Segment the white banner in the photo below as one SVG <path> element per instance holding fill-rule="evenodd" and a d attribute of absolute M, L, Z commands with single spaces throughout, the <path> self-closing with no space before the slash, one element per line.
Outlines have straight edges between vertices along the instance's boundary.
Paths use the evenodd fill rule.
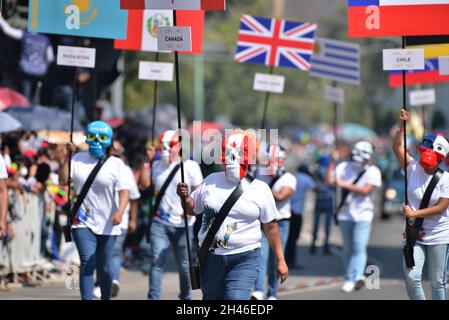
<path fill-rule="evenodd" d="M 139 73 L 138 78 L 141 80 L 164 81 L 173 81 L 173 73 L 174 67 L 173 63 L 165 63 L 153 62 L 139 61 Z"/>
<path fill-rule="evenodd" d="M 257 91 L 277 93 L 283 93 L 284 91 L 285 78 L 284 76 L 272 75 L 268 74 L 256 73 L 255 76 L 253 86 L 253 90 Z"/>
<path fill-rule="evenodd" d="M 90 68 L 95 68 L 95 63 L 96 49 L 92 48 L 77 47 L 67 46 L 58 46 L 57 61 L 57 65 L 77 67 Z"/>
<path fill-rule="evenodd" d="M 412 91 L 409 93 L 410 101 L 410 105 L 413 106 L 433 105 L 436 101 L 436 96 L 435 89 L 427 89 L 425 90 L 420 90 Z"/>
<path fill-rule="evenodd" d="M 383 49 L 383 70 L 387 71 L 398 70 L 425 70 L 424 61 L 424 49 Z"/>
<path fill-rule="evenodd" d="M 191 36 L 191 27 L 159 27 L 157 31 L 158 43 L 158 50 L 161 51 L 192 51 Z"/>
<path fill-rule="evenodd" d="M 438 60 L 439 64 L 439 71 L 440 75 L 449 75 L 449 56 L 440 56 Z"/>
<path fill-rule="evenodd" d="M 337 103 L 343 105 L 345 100 L 345 94 L 343 89 L 342 88 L 332 87 L 326 87 L 325 90 L 325 98 L 327 101 Z"/>

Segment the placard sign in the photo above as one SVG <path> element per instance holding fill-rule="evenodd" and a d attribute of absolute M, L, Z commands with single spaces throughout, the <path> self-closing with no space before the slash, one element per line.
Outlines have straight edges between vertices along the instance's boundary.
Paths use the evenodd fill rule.
<path fill-rule="evenodd" d="M 141 80 L 164 81 L 173 81 L 173 73 L 174 67 L 173 63 L 165 63 L 155 62 L 139 61 L 139 73 L 138 78 Z"/>
<path fill-rule="evenodd" d="M 256 73 L 255 76 L 253 86 L 253 90 L 257 91 L 277 93 L 283 93 L 284 91 L 285 77 L 283 76 L 274 75 L 268 74 Z"/>
<path fill-rule="evenodd" d="M 425 67 L 424 62 L 424 49 L 383 49 L 383 69 L 388 71 L 397 70 L 424 70 Z"/>
<path fill-rule="evenodd" d="M 191 27 L 159 27 L 157 31 L 158 45 L 158 51 L 191 51 Z"/>
<path fill-rule="evenodd" d="M 326 87 L 325 90 L 325 98 L 327 101 L 337 103 L 342 105 L 343 103 L 344 105 L 345 97 L 344 91 L 342 88 L 332 87 Z"/>
<path fill-rule="evenodd" d="M 449 75 L 449 56 L 440 56 L 438 59 L 439 67 L 439 71 L 440 75 Z"/>
<path fill-rule="evenodd" d="M 436 96 L 435 89 L 427 89 L 425 90 L 418 90 L 412 91 L 409 93 L 410 101 L 410 105 L 413 106 L 433 105 L 436 101 Z"/>
<path fill-rule="evenodd" d="M 91 68 L 95 68 L 96 49 L 94 48 L 77 47 L 69 46 L 58 46 L 57 59 L 57 65 L 66 66 L 76 67 Z"/>

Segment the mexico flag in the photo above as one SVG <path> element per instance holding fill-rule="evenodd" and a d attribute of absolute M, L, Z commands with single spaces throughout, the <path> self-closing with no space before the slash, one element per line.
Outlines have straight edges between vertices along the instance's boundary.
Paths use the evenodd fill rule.
<path fill-rule="evenodd" d="M 128 10 L 128 17 L 127 38 L 124 40 L 115 40 L 114 49 L 141 51 L 146 51 L 155 52 L 159 51 L 157 44 L 157 30 L 158 26 L 173 26 L 173 11 L 169 10 Z M 204 11 L 198 10 L 182 11 L 177 12 L 177 26 L 190 26 L 192 37 L 192 51 L 188 52 L 178 52 L 185 54 L 202 54 L 202 45 L 204 25 Z"/>
<path fill-rule="evenodd" d="M 194 10 L 217 11 L 222 11 L 226 10 L 226 0 L 120 0 L 120 5 L 121 9 L 125 9 L 129 10 L 136 9 L 145 9 L 158 10 L 162 9 L 177 10 Z"/>

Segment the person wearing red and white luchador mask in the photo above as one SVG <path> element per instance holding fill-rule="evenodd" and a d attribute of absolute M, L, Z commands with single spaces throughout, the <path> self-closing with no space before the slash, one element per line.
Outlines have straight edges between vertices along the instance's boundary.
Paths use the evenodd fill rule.
<path fill-rule="evenodd" d="M 179 272 L 180 280 L 180 300 L 191 300 L 191 292 L 187 246 L 185 235 L 185 224 L 183 216 L 184 212 L 179 198 L 176 193 L 177 184 L 181 182 L 181 170 L 179 169 L 180 159 L 179 153 L 180 149 L 180 141 L 178 133 L 173 130 L 168 130 L 161 135 L 159 140 L 161 158 L 153 163 L 152 174 L 152 181 L 155 191 L 155 202 L 157 202 L 158 195 L 172 172 L 175 172 L 165 191 L 159 196 L 160 202 L 157 208 L 154 203 L 152 212 L 153 218 L 150 231 L 151 259 L 151 267 L 149 275 L 149 286 L 148 299 L 155 300 L 160 300 L 161 284 L 167 255 L 169 247 L 173 247 L 175 258 Z M 204 180 L 199 165 L 195 162 L 187 159 L 184 163 L 185 180 L 187 184 L 191 186 L 189 193 L 197 187 Z M 188 221 L 189 229 L 189 234 L 193 234 L 194 217 L 190 217 Z M 192 239 L 192 235 L 188 238 Z"/>
<path fill-rule="evenodd" d="M 403 122 L 409 120 L 409 113 L 405 110 L 401 110 L 399 128 L 394 138 L 393 150 L 399 165 L 403 169 L 405 160 L 407 165 L 408 187 L 407 191 L 409 204 L 403 206 L 403 213 L 409 218 L 415 220 L 411 230 L 418 232 L 409 232 L 408 237 L 414 236 L 414 244 L 412 252 L 414 267 L 408 268 L 404 260 L 404 268 L 407 292 L 411 300 L 424 300 L 425 296 L 422 285 L 422 274 L 425 263 L 429 271 L 429 278 L 431 286 L 432 300 L 446 300 L 447 296 L 446 289 L 446 277 L 447 255 L 449 244 L 449 218 L 448 214 L 449 198 L 449 174 L 438 169 L 449 153 L 449 144 L 442 134 L 431 134 L 425 136 L 418 147 L 420 157 L 418 161 L 412 158 L 408 153 L 404 155 L 403 134 Z M 425 208 L 420 209 L 421 202 L 428 186 L 434 175 L 441 175 L 439 180 L 430 197 L 429 205 Z M 422 226 L 417 225 L 418 218 L 422 218 Z"/>
<path fill-rule="evenodd" d="M 297 183 L 295 177 L 290 173 L 285 171 L 284 164 L 286 157 L 285 149 L 279 145 L 269 145 L 265 153 L 266 164 L 258 167 L 258 173 L 257 177 L 268 185 L 272 192 L 280 217 L 277 221 L 278 227 L 280 233 L 282 246 L 284 251 L 290 227 L 291 207 L 290 198 L 295 192 Z M 270 250 L 267 238 L 262 235 L 261 262 L 260 271 L 255 286 L 255 290 L 252 295 L 252 299 L 257 300 L 263 300 L 265 289 L 265 280 L 268 275 L 268 291 L 267 295 L 269 301 L 277 299 L 277 289 L 279 285 L 279 281 L 276 272 L 274 253 Z"/>
<path fill-rule="evenodd" d="M 277 222 L 280 216 L 275 204 L 273 196 L 267 184 L 248 175 L 251 165 L 255 163 L 257 143 L 255 136 L 245 131 L 238 130 L 233 132 L 224 142 L 222 153 L 224 172 L 213 173 L 207 177 L 199 187 L 189 196 L 187 184 L 178 184 L 178 196 L 187 197 L 186 210 L 188 214 L 204 214 L 199 235 L 199 241 L 201 246 L 214 220 L 224 203 L 240 183 L 243 193 L 230 210 L 220 227 L 205 259 L 201 266 L 201 273 L 203 300 L 249 300 L 256 279 L 260 269 L 260 253 L 262 230 L 267 238 L 276 258 L 276 270 L 282 282 L 286 280 L 288 273 L 288 268 L 285 262 Z"/>

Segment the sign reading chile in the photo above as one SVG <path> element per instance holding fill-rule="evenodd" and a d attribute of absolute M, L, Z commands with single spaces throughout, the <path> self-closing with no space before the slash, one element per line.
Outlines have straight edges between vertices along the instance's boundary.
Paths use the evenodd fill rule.
<path fill-rule="evenodd" d="M 348 29 L 349 37 L 374 37 L 397 36 L 445 35 L 449 33 L 449 0 L 348 0 Z"/>

